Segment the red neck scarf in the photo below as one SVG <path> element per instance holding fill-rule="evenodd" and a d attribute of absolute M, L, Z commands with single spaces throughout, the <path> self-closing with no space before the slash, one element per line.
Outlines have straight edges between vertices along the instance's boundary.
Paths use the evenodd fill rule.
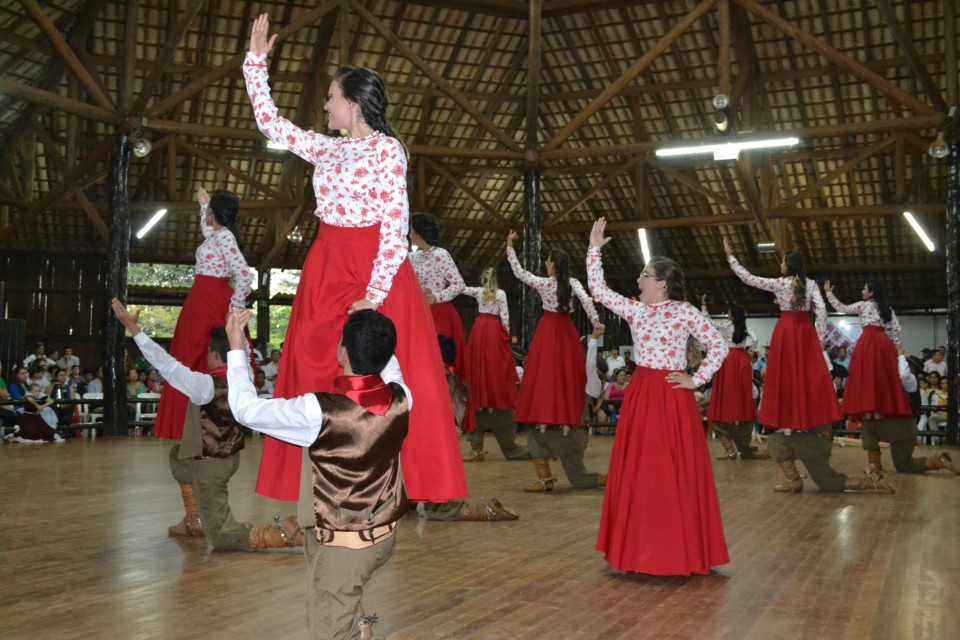
<path fill-rule="evenodd" d="M 344 395 L 371 413 L 381 416 L 385 415 L 393 397 L 393 392 L 390 386 L 385 383 L 379 374 L 350 376 L 339 376 L 334 379 L 331 392 L 337 394 Z"/>
<path fill-rule="evenodd" d="M 227 366 L 225 365 L 212 370 L 214 371 L 209 371 L 209 375 L 214 378 L 223 379 L 227 379 Z"/>

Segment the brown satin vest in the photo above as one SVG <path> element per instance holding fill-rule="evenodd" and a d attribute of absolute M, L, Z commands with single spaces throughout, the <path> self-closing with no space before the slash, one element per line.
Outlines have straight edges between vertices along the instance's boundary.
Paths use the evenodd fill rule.
<path fill-rule="evenodd" d="M 219 378 L 213 378 L 215 393 L 214 398 L 208 403 L 202 406 L 200 418 L 203 446 L 203 456 L 207 457 L 222 458 L 230 457 L 243 449 L 245 445 L 244 436 L 240 425 L 235 419 L 229 407 L 227 381 Z"/>
<path fill-rule="evenodd" d="M 391 383 L 393 398 L 385 416 L 369 412 L 344 395 L 328 393 L 316 393 L 323 414 L 321 430 L 317 439 L 308 449 L 313 471 L 314 510 L 318 527 L 338 531 L 363 531 L 396 521 L 408 511 L 407 498 L 402 482 L 399 455 L 408 427 L 408 403 L 402 387 Z"/>

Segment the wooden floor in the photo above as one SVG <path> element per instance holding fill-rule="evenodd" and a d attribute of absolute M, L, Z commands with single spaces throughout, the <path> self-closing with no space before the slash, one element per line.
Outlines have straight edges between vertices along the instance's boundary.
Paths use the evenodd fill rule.
<path fill-rule="evenodd" d="M 565 488 L 550 495 L 523 494 L 521 488 L 534 475 L 530 462 L 506 462 L 496 451 L 482 464 L 466 465 L 472 495 L 495 495 L 522 515 L 513 523 L 438 523 L 406 518 L 400 528 L 396 554 L 374 581 L 364 603 L 382 619 L 376 630 L 392 639 L 621 638 L 936 638 L 960 638 L 960 477 L 940 472 L 919 476 L 889 473 L 897 495 L 824 494 L 810 486 L 801 496 L 772 493 L 779 472 L 771 462 L 713 462 L 731 562 L 709 576 L 685 579 L 614 575 L 594 548 L 602 497 L 599 491 L 576 492 Z M 204 542 L 170 540 L 165 529 L 182 515 L 180 497 L 167 465 L 168 441 L 100 438 L 45 446 L 0 446 L 0 586 L 0 638 L 306 639 L 302 556 L 296 552 L 209 552 Z M 252 494 L 262 440 L 253 439 L 231 486 L 237 517 L 256 522 L 293 509 Z M 859 448 L 834 446 L 834 467 L 852 474 L 863 468 L 866 458 Z M 595 435 L 588 450 L 588 468 L 604 471 L 613 439 Z"/>

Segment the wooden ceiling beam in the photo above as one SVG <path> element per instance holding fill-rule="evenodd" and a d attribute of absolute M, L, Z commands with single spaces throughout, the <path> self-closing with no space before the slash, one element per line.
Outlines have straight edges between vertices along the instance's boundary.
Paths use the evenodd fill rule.
<path fill-rule="evenodd" d="M 90 72 L 83 64 L 60 33 L 58 29 L 35 0 L 19 0 L 27 13 L 47 36 L 53 45 L 55 49 L 80 80 L 92 98 L 98 102 L 102 108 L 112 112 L 116 112 L 116 108 L 112 101 L 103 91 Z"/>
<path fill-rule="evenodd" d="M 181 138 L 176 139 L 176 144 L 186 152 L 196 157 L 204 160 L 211 165 L 232 176 L 241 182 L 271 197 L 279 200 L 285 197 L 282 193 L 263 183 L 250 177 L 241 171 L 222 161 L 213 154 Z"/>
<path fill-rule="evenodd" d="M 418 6 L 433 7 L 446 10 L 455 10 L 475 14 L 479 14 L 521 20 L 528 18 L 528 3 L 523 0 L 409 0 L 409 4 Z"/>
<path fill-rule="evenodd" d="M 654 169 L 685 185 L 695 192 L 705 196 L 710 200 L 728 209 L 732 212 L 745 215 L 749 215 L 750 212 L 722 195 L 705 187 L 693 177 L 687 176 L 681 173 L 675 168 L 652 157 L 645 157 L 644 163 Z"/>
<path fill-rule="evenodd" d="M 540 84 L 542 57 L 542 29 L 541 18 L 543 6 L 543 0 L 529 0 L 528 32 L 527 81 L 526 87 L 527 95 L 525 118 L 525 149 L 527 160 L 534 160 L 539 149 L 539 144 Z"/>
<path fill-rule="evenodd" d="M 836 65 L 839 69 L 852 74 L 871 85 L 892 100 L 904 106 L 919 115 L 931 115 L 937 111 L 932 107 L 923 103 L 907 92 L 848 56 L 831 47 L 815 36 L 780 17 L 776 13 L 752 0 L 732 0 L 744 9 L 760 18 L 786 35 L 797 40 L 809 48 L 825 57 Z"/>
<path fill-rule="evenodd" d="M 234 72 L 238 71 L 243 62 L 246 54 L 240 53 L 180 88 L 179 90 L 154 104 L 147 111 L 147 116 L 152 119 L 164 113 L 193 96 L 205 90 L 210 86 Z M 340 0 L 328 0 L 315 8 L 307 11 L 299 15 L 297 19 L 277 32 L 277 42 L 281 42 L 300 30 L 311 25 L 328 13 L 340 8 Z M 248 34 L 241 34 L 245 38 Z M 153 124 L 151 119 L 151 129 Z"/>
<path fill-rule="evenodd" d="M 510 222 L 498 211 L 485 202 L 482 197 L 467 186 L 455 176 L 450 173 L 438 164 L 427 158 L 422 159 L 430 169 L 461 191 L 477 204 L 489 215 L 503 224 L 509 226 Z"/>
<path fill-rule="evenodd" d="M 15 96 L 34 104 L 59 109 L 68 113 L 73 113 L 88 119 L 109 124 L 117 124 L 119 116 L 117 112 L 84 102 L 64 97 L 56 93 L 16 82 L 0 77 L 0 92 Z"/>
<path fill-rule="evenodd" d="M 118 112 L 124 115 L 129 115 L 131 106 L 133 105 L 135 85 L 135 62 L 137 58 L 138 24 L 140 9 L 140 0 L 127 0 L 124 4 L 124 21 L 121 71 L 118 81 Z"/>
<path fill-rule="evenodd" d="M 620 166 L 614 171 L 608 174 L 600 181 L 569 203 L 559 212 L 542 223 L 542 227 L 545 228 L 553 226 L 565 219 L 571 214 L 596 195 L 618 180 L 625 174 L 633 170 L 643 162 L 643 157 L 638 156 Z"/>
<path fill-rule="evenodd" d="M 386 40 L 404 57 L 423 73 L 442 91 L 468 113 L 486 130 L 508 149 L 517 152 L 521 151 L 520 145 L 510 137 L 492 121 L 484 115 L 482 111 L 410 48 L 406 42 L 385 26 L 383 22 L 359 4 L 352 4 L 352 9 L 372 28 Z"/>
<path fill-rule="evenodd" d="M 919 54 L 909 34 L 903 27 L 898 18 L 890 0 L 876 0 L 877 6 L 884 20 L 887 24 L 894 38 L 898 43 L 906 58 L 915 77 L 919 81 L 932 105 L 940 111 L 946 114 L 948 107 L 926 67 L 920 60 Z"/>
<path fill-rule="evenodd" d="M 546 151 L 556 150 L 564 142 L 588 119 L 598 110 L 616 96 L 631 82 L 640 74 L 685 32 L 715 5 L 716 0 L 704 0 L 680 21 L 622 74 L 607 87 L 544 145 Z"/>

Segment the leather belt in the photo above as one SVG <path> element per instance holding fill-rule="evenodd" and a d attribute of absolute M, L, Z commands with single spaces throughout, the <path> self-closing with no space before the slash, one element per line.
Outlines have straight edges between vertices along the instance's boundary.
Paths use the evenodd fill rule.
<path fill-rule="evenodd" d="M 354 549 L 362 549 L 370 547 L 388 538 L 394 534 L 397 525 L 396 521 L 372 529 L 361 531 L 337 531 L 315 527 L 315 532 L 318 542 L 325 546 L 342 547 Z"/>

